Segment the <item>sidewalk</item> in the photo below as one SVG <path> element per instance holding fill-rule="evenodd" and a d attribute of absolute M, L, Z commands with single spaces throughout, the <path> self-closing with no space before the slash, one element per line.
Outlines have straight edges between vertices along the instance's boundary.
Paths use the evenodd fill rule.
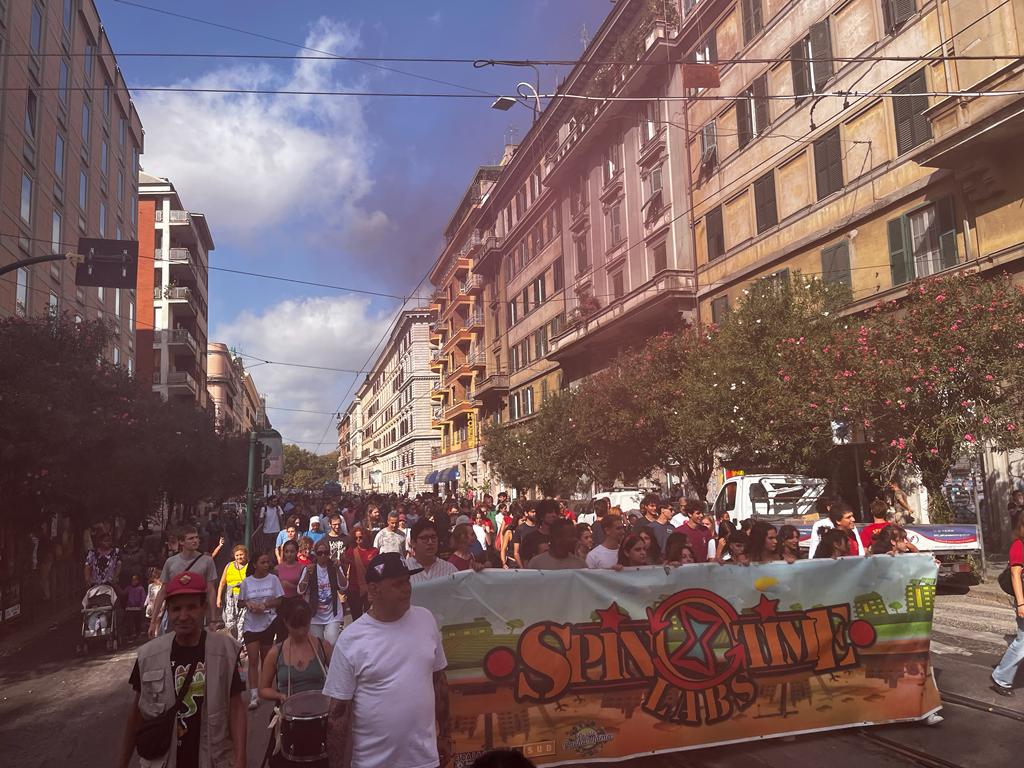
<path fill-rule="evenodd" d="M 71 602 L 63 603 L 44 604 L 32 612 L 9 624 L 0 624 L 0 658 L 9 657 L 37 639 L 58 628 L 80 612 L 81 604 L 80 599 Z"/>

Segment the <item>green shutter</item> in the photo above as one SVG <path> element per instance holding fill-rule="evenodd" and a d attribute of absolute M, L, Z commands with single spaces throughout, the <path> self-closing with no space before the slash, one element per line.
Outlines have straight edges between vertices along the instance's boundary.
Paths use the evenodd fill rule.
<path fill-rule="evenodd" d="M 757 135 L 762 135 L 765 131 L 770 122 L 770 114 L 766 75 L 762 75 L 752 82 L 751 90 L 752 92 Z"/>
<path fill-rule="evenodd" d="M 812 26 L 810 30 L 810 40 L 812 59 L 811 67 L 815 92 L 819 92 L 833 75 L 832 50 L 828 17 L 820 22 Z"/>
<path fill-rule="evenodd" d="M 957 242 L 957 233 L 955 211 L 952 197 L 948 197 L 936 202 L 936 220 L 939 232 L 939 240 L 942 268 L 947 269 L 954 267 L 958 263 Z"/>
<path fill-rule="evenodd" d="M 751 112 L 749 95 L 750 91 L 746 91 L 740 99 L 736 100 L 736 116 L 738 136 L 738 143 L 740 148 L 745 147 L 752 139 L 753 133 L 751 121 Z"/>
<path fill-rule="evenodd" d="M 903 284 L 914 277 L 908 245 L 909 239 L 906 235 L 905 216 L 888 221 L 888 237 L 893 287 Z"/>
<path fill-rule="evenodd" d="M 822 250 L 822 281 L 827 284 L 835 284 L 839 283 L 851 285 L 851 276 L 848 244 L 845 240 Z"/>
<path fill-rule="evenodd" d="M 807 59 L 807 47 L 805 41 L 800 41 L 791 47 L 790 54 L 794 96 L 799 101 L 804 96 L 811 92 L 810 81 L 810 68 Z"/>

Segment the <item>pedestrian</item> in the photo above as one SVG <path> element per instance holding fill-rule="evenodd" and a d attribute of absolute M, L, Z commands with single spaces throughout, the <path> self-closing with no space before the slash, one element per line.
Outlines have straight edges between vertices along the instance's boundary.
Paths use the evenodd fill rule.
<path fill-rule="evenodd" d="M 365 570 L 371 560 L 380 553 L 370 545 L 371 540 L 362 527 L 358 526 L 353 529 L 352 538 L 353 545 L 347 550 L 346 557 L 348 561 L 348 578 L 349 588 L 347 594 L 347 603 L 354 621 L 361 617 L 366 607 L 367 589 L 365 578 Z"/>
<path fill-rule="evenodd" d="M 193 526 L 188 526 L 179 531 L 179 541 L 180 551 L 166 560 L 161 571 L 160 582 L 167 585 L 175 575 L 186 572 L 199 573 L 209 590 L 208 598 L 205 604 L 208 614 L 208 622 L 211 628 L 216 630 L 222 626 L 216 614 L 216 587 L 218 580 L 215 563 L 212 558 L 199 550 L 200 539 L 198 529 Z M 154 602 L 154 615 L 151 619 L 149 630 L 150 637 L 156 637 L 160 630 L 160 618 L 163 606 L 164 594 L 161 590 Z"/>
<path fill-rule="evenodd" d="M 654 521 L 645 521 L 642 526 L 650 531 L 657 548 L 656 552 L 660 554 L 665 548 L 668 536 L 677 529 L 670 522 L 673 516 L 673 509 L 672 502 L 667 499 L 657 499 L 658 514 Z M 649 555 L 653 555 L 655 550 L 649 550 Z"/>
<path fill-rule="evenodd" d="M 603 541 L 592 549 L 587 555 L 586 564 L 589 569 L 613 569 L 618 563 L 618 551 L 625 533 L 625 525 L 620 515 L 608 513 L 600 517 L 600 525 L 603 529 L 604 534 Z"/>
<path fill-rule="evenodd" d="M 282 547 L 282 560 L 273 571 L 282 585 L 283 595 L 278 611 L 282 615 L 287 612 L 290 604 L 301 599 L 299 595 L 299 583 L 308 565 L 300 560 L 299 553 L 299 541 L 289 540 Z M 274 628 L 275 633 L 279 632 L 280 637 L 284 637 L 284 628 L 279 622 Z"/>
<path fill-rule="evenodd" d="M 452 542 L 454 550 L 447 561 L 460 571 L 475 569 L 477 562 L 473 556 L 470 547 L 475 538 L 470 523 L 460 523 L 452 530 Z"/>
<path fill-rule="evenodd" d="M 113 545 L 113 536 L 109 533 L 104 532 L 95 537 L 96 546 L 88 551 L 85 559 L 84 578 L 86 589 L 104 584 L 117 587 L 122 563 L 119 549 Z"/>
<path fill-rule="evenodd" d="M 918 552 L 918 548 L 909 541 L 906 529 L 899 525 L 891 524 L 881 530 L 875 538 L 870 549 L 866 554 L 886 554 L 893 555 Z"/>
<path fill-rule="evenodd" d="M 821 529 L 818 544 L 812 555 L 813 559 L 819 559 L 836 558 L 850 555 L 849 535 L 846 530 L 828 527 Z"/>
<path fill-rule="evenodd" d="M 125 611 L 127 636 L 134 639 L 141 633 L 143 625 L 142 621 L 147 595 L 147 591 L 138 573 L 133 573 L 128 587 L 126 591 L 126 607 Z"/>
<path fill-rule="evenodd" d="M 1001 696 L 1010 697 L 1014 695 L 1013 684 L 1017 672 L 1024 658 L 1024 584 L 1022 580 L 1024 576 L 1024 514 L 1017 518 L 1013 531 L 1014 539 L 1009 549 L 1008 566 L 1017 630 L 1015 638 L 1009 645 L 1000 661 L 991 674 L 993 684 L 992 689 Z"/>
<path fill-rule="evenodd" d="M 277 611 L 284 593 L 281 582 L 277 576 L 271 573 L 271 556 L 267 551 L 257 556 L 254 562 L 253 573 L 245 578 L 241 585 L 238 599 L 246 611 L 243 624 L 243 636 L 248 662 L 248 683 L 251 689 L 250 710 L 258 707 L 258 690 L 261 663 L 274 642 L 274 624 L 277 617 Z"/>
<path fill-rule="evenodd" d="M 632 567 L 645 566 L 650 564 L 648 557 L 647 546 L 639 534 L 633 533 L 627 534 L 618 550 L 617 564 L 616 571 L 626 567 Z"/>
<path fill-rule="evenodd" d="M 537 530 L 537 510 L 535 502 L 525 498 L 521 506 L 522 517 L 512 536 L 513 558 L 519 568 L 524 568 L 526 563 L 522 546 L 524 540 Z"/>
<path fill-rule="evenodd" d="M 282 705 L 293 695 L 313 691 L 321 691 L 326 681 L 326 671 L 333 653 L 333 645 L 313 632 L 311 622 L 314 613 L 308 604 L 300 603 L 295 606 L 284 620 L 287 636 L 268 651 L 262 668 L 259 691 L 259 698 Z M 327 758 L 316 759 L 292 760 L 281 752 L 276 751 L 277 741 L 272 730 L 267 749 L 270 768 L 287 768 L 291 766 L 301 766 L 305 768 L 328 768 Z"/>
<path fill-rule="evenodd" d="M 309 518 L 309 528 L 304 535 L 310 539 L 314 545 L 322 538 L 326 535 L 326 531 L 322 530 L 321 521 L 320 516 L 314 515 Z"/>
<path fill-rule="evenodd" d="M 482 504 L 474 514 L 473 526 L 472 524 L 474 534 L 482 548 L 485 550 L 490 548 L 493 541 L 493 534 L 492 525 Z"/>
<path fill-rule="evenodd" d="M 146 572 L 146 554 L 142 547 L 138 533 L 134 531 L 128 534 L 125 544 L 120 550 L 121 565 L 120 574 L 120 585 L 127 587 L 133 575 L 137 575 L 141 582 L 145 580 Z"/>
<path fill-rule="evenodd" d="M 891 524 L 889 520 L 889 511 L 887 503 L 882 498 L 877 498 L 870 503 L 869 508 L 872 518 L 872 523 L 863 527 L 860 531 L 859 535 L 863 548 L 867 551 L 871 549 L 876 536 L 885 528 Z"/>
<path fill-rule="evenodd" d="M 152 620 L 155 608 L 155 602 L 161 588 L 160 575 L 160 570 L 156 568 L 149 568 L 148 575 L 147 594 L 144 613 L 147 621 Z"/>
<path fill-rule="evenodd" d="M 1017 489 L 1012 491 L 1007 507 L 1007 509 L 1011 525 L 1011 529 L 1016 529 L 1018 521 L 1024 511 L 1024 490 Z"/>
<path fill-rule="evenodd" d="M 685 536 L 679 533 L 674 533 L 669 536 L 666 547 L 665 558 L 665 565 L 675 567 L 688 564 L 692 564 L 696 561 L 693 552 L 689 545 Z"/>
<path fill-rule="evenodd" d="M 515 536 L 515 532 L 522 520 L 520 513 L 516 512 L 507 515 L 504 520 L 503 527 L 499 534 L 499 542 L 498 546 L 499 558 L 503 569 L 511 569 L 518 568 L 519 564 L 514 555 L 514 547 L 513 543 Z"/>
<path fill-rule="evenodd" d="M 586 558 L 593 546 L 593 531 L 590 524 L 578 522 L 575 526 L 576 544 L 574 552 L 576 556 L 585 562 Z"/>
<path fill-rule="evenodd" d="M 543 547 L 550 545 L 550 529 L 555 520 L 563 519 L 557 500 L 550 498 L 545 498 L 537 502 L 535 506 L 535 520 L 537 524 L 535 528 L 530 529 L 528 534 L 521 536 L 517 559 L 527 568 L 529 561 L 541 551 Z"/>
<path fill-rule="evenodd" d="M 604 534 L 604 530 L 602 523 L 604 518 L 610 511 L 610 502 L 608 498 L 593 499 L 594 521 L 591 525 L 594 539 L 594 544 L 598 545 L 603 542 Z"/>
<path fill-rule="evenodd" d="M 913 509 L 910 507 L 906 493 L 902 489 L 898 481 L 893 480 L 888 483 L 885 495 L 893 511 L 891 518 L 893 521 L 903 525 L 913 524 L 915 521 Z"/>
<path fill-rule="evenodd" d="M 641 524 L 638 528 L 636 533 L 641 539 L 647 552 L 648 564 L 656 564 L 661 562 L 661 549 L 654 537 L 654 533 L 650 526 Z"/>
<path fill-rule="evenodd" d="M 322 539 L 314 545 L 315 561 L 308 566 L 300 581 L 299 590 L 313 609 L 311 632 L 314 637 L 321 638 L 332 646 L 336 643 L 341 632 L 344 618 L 344 593 L 348 586 L 348 582 L 338 567 L 330 558 L 330 548 L 328 542 Z M 303 605 L 301 601 L 294 605 Z M 289 611 L 296 607 L 291 605 Z"/>
<path fill-rule="evenodd" d="M 702 515 L 693 508 L 690 515 L 684 523 L 675 530 L 685 536 L 698 562 L 703 562 L 707 561 L 708 545 L 714 534 L 702 524 Z"/>
<path fill-rule="evenodd" d="M 341 567 L 343 564 L 343 560 L 347 545 L 348 532 L 343 517 L 337 513 L 333 513 L 328 519 L 328 530 L 326 536 L 326 540 L 329 545 L 332 560 Z"/>
<path fill-rule="evenodd" d="M 778 543 L 778 531 L 775 526 L 764 521 L 755 521 L 749 536 L 749 543 L 748 554 L 751 563 L 756 564 L 774 562 L 780 559 L 781 555 Z"/>
<path fill-rule="evenodd" d="M 140 751 L 140 768 L 245 768 L 247 725 L 242 683 L 238 671 L 239 646 L 230 636 L 203 629 L 203 621 L 209 612 L 208 599 L 214 585 L 207 584 L 202 574 L 187 571 L 177 574 L 164 585 L 164 594 L 171 632 L 141 645 L 129 681 L 135 693 L 127 718 L 118 761 L 119 768 L 127 768 L 134 752 Z"/>
<path fill-rule="evenodd" d="M 280 563 L 282 559 L 282 547 L 286 541 L 294 541 L 298 543 L 299 519 L 296 517 L 288 521 L 283 530 L 278 533 L 275 545 L 275 554 L 276 562 Z"/>
<path fill-rule="evenodd" d="M 778 540 L 780 543 L 780 550 L 781 558 L 787 563 L 791 564 L 804 557 L 800 547 L 800 533 L 796 526 L 787 524 L 780 527 L 778 534 Z"/>
<path fill-rule="evenodd" d="M 271 494 L 258 514 L 257 523 L 260 527 L 262 535 L 262 540 L 259 550 L 269 552 L 275 549 L 277 537 L 283 526 L 285 511 L 278 504 L 277 495 Z"/>
<path fill-rule="evenodd" d="M 446 765 L 452 756 L 451 717 L 446 669 L 447 664 L 438 627 L 433 615 L 425 608 L 411 605 L 411 575 L 399 553 L 378 554 L 370 563 L 366 571 L 371 609 L 345 631 L 346 641 L 335 648 L 323 692 L 331 698 L 328 722 L 328 751 L 331 768 L 345 766 L 350 752 L 352 768 L 423 768 Z M 395 726 L 400 724 L 401 733 L 396 737 Z"/>
<path fill-rule="evenodd" d="M 549 531 L 550 545 L 547 551 L 536 555 L 528 562 L 527 567 L 536 570 L 556 570 L 585 569 L 587 565 L 584 559 L 577 556 L 575 552 L 577 541 L 575 527 L 568 518 L 558 518 L 551 523 Z"/>
<path fill-rule="evenodd" d="M 435 524 L 428 520 L 422 519 L 413 526 L 411 533 L 411 545 L 413 552 L 406 560 L 407 568 L 415 574 L 411 578 L 413 585 L 458 573 L 459 569 L 451 563 L 437 557 L 439 542 L 438 532 Z"/>
<path fill-rule="evenodd" d="M 721 564 L 748 566 L 750 561 L 747 551 L 749 544 L 749 536 L 741 531 L 737 530 L 728 537 L 725 550 L 720 561 Z"/>
<path fill-rule="evenodd" d="M 405 535 L 398 530 L 399 512 L 393 511 L 388 514 L 386 526 L 378 532 L 373 542 L 373 546 L 381 553 L 398 553 L 402 558 L 406 555 L 407 543 Z"/>
<path fill-rule="evenodd" d="M 225 566 L 219 583 L 216 600 L 217 608 L 222 611 L 222 619 L 226 628 L 233 637 L 242 643 L 242 627 L 244 620 L 244 609 L 239 602 L 238 597 L 242 581 L 251 571 L 248 561 L 248 548 L 240 543 L 233 548 L 233 560 Z"/>

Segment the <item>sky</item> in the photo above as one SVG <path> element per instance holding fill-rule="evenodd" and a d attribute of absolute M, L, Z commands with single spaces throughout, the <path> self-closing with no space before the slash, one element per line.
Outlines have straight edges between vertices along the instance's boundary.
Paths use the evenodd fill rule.
<path fill-rule="evenodd" d="M 209 340 L 226 343 L 241 355 L 268 402 L 268 417 L 287 441 L 322 453 L 336 448 L 335 413 L 346 408 L 363 375 L 259 362 L 265 360 L 353 371 L 365 371 L 403 300 L 342 290 L 352 288 L 404 297 L 411 295 L 441 251 L 444 228 L 478 165 L 498 162 L 508 137 L 524 136 L 532 112 L 520 105 L 507 112 L 491 110 L 489 98 L 441 99 L 135 91 L 134 97 L 145 131 L 144 171 L 171 179 L 188 210 L 206 213 L 216 247 L 210 256 L 210 266 L 286 277 L 335 287 L 309 286 L 212 270 L 209 277 Z M 516 82 L 533 79 L 533 70 L 453 64 L 398 62 L 363 63 L 280 58 L 140 57 L 126 53 L 237 54 L 268 56 L 319 55 L 302 47 L 344 55 L 445 58 L 572 59 L 581 55 L 584 26 L 593 35 L 610 8 L 608 0 L 374 0 L 211 1 L 97 0 L 100 15 L 129 88 L 165 86 L 276 91 L 334 91 L 487 94 L 514 93 Z M 540 91 L 552 91 L 566 68 L 543 67 Z M 160 7 L 201 21 L 179 18 L 139 6 Z"/>

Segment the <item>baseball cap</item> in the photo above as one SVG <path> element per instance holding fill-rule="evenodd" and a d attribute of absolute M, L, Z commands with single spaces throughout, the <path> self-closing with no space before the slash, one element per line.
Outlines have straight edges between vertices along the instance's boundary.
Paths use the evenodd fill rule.
<path fill-rule="evenodd" d="M 392 552 L 377 555 L 368 564 L 365 573 L 366 583 L 377 583 L 386 579 L 412 575 L 421 572 L 423 568 L 408 569 L 400 554 Z"/>
<path fill-rule="evenodd" d="M 165 598 L 169 598 L 177 595 L 196 594 L 206 595 L 207 591 L 207 584 L 205 578 L 198 573 L 186 571 L 174 577 L 165 585 L 164 590 Z"/>
<path fill-rule="evenodd" d="M 464 524 L 469 524 L 471 521 L 468 516 L 463 514 L 458 516 L 455 521 L 455 525 Z"/>

